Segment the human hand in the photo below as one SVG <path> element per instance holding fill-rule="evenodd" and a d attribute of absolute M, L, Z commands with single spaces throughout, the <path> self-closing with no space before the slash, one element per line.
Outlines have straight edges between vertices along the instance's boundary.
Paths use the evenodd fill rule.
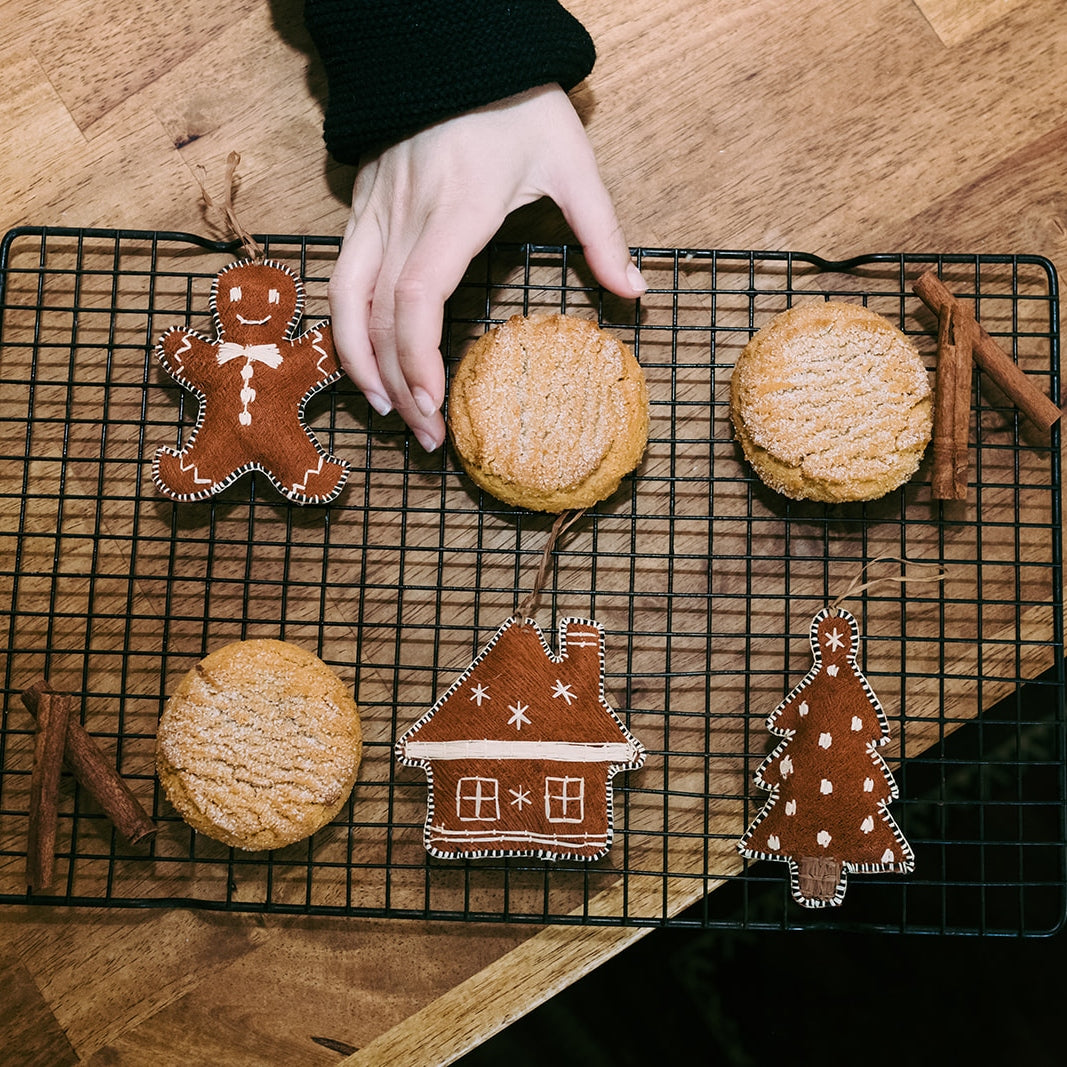
<path fill-rule="evenodd" d="M 471 260 L 490 240 L 510 211 L 547 195 L 556 203 L 581 245 L 593 275 L 606 289 L 623 297 L 638 298 L 647 288 L 632 259 L 582 125 L 563 89 L 550 84 L 431 126 L 364 161 L 355 180 L 352 211 L 329 288 L 333 338 L 343 368 L 376 410 L 383 414 L 395 408 L 428 452 L 443 444 L 445 429 L 440 410 L 445 395 L 445 374 L 440 349 L 444 303 L 458 285 Z"/>

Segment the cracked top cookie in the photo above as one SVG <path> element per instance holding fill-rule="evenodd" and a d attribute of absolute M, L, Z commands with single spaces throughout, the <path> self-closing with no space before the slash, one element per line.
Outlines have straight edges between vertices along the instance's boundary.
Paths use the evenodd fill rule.
<path fill-rule="evenodd" d="M 649 422 L 648 396 L 643 372 L 628 347 L 592 321 L 558 314 L 526 317 L 517 314 L 476 340 L 463 357 L 449 387 L 449 426 L 455 449 L 468 474 L 477 485 L 507 503 L 549 513 L 589 507 L 614 493 L 623 477 L 639 464 L 647 442 Z"/>
<path fill-rule="evenodd" d="M 326 664 L 310 652 L 284 641 L 256 639 L 231 643 L 209 654 L 187 673 L 166 704 L 157 732 L 157 773 L 171 803 L 191 827 L 225 844 L 249 851 L 280 848 L 307 837 L 333 819 L 351 794 L 361 758 L 361 729 L 358 709 L 347 688 Z"/>
<path fill-rule="evenodd" d="M 919 354 L 907 337 L 884 317 L 855 303 L 833 301 L 799 305 L 779 314 L 753 336 L 738 359 L 731 379 L 731 414 L 737 438 L 748 461 L 765 484 L 791 498 L 830 502 L 873 500 L 899 487 L 916 472 L 932 433 L 932 398 L 929 376 Z"/>

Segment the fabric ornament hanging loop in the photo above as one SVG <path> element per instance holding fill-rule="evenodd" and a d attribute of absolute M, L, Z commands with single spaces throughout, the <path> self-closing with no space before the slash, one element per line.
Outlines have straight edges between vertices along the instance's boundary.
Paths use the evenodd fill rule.
<path fill-rule="evenodd" d="M 553 553 L 562 536 L 581 519 L 587 508 L 561 513 L 552 525 L 531 590 L 518 609 L 518 615 L 523 617 L 533 614 L 546 584 Z"/>
<path fill-rule="evenodd" d="M 240 164 L 241 156 L 237 151 L 231 151 L 228 155 L 225 176 L 225 192 L 221 202 L 212 197 L 206 186 L 206 170 L 202 165 L 198 165 L 194 173 L 201 190 L 202 201 L 207 212 L 215 212 L 224 228 L 228 227 L 230 236 L 240 242 L 242 252 L 246 259 L 255 262 L 263 261 L 265 253 L 262 247 L 242 224 L 236 212 L 234 201 L 237 187 L 237 168 Z"/>
<path fill-rule="evenodd" d="M 861 567 L 859 572 L 844 592 L 829 604 L 830 611 L 838 609 L 842 603 L 862 593 L 885 584 L 894 584 L 902 587 L 910 582 L 942 582 L 949 576 L 946 570 L 939 570 L 937 574 L 910 575 L 903 573 L 896 575 L 886 575 L 864 581 L 864 577 L 870 568 L 879 563 L 894 562 L 906 567 L 910 564 L 916 566 L 939 566 L 931 561 L 910 561 L 902 557 L 882 556 L 872 559 Z"/>

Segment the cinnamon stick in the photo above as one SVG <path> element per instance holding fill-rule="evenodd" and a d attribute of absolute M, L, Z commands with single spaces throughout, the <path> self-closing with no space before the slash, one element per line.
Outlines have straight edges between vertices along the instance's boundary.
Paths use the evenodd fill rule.
<path fill-rule="evenodd" d="M 64 758 L 74 777 L 94 798 L 122 836 L 130 845 L 135 844 L 156 833 L 158 829 L 117 771 L 105 757 L 96 743 L 72 714 L 66 732 Z M 39 716 L 43 697 L 54 693 L 46 679 L 41 679 L 21 694 L 22 702 L 31 713 Z"/>
<path fill-rule="evenodd" d="M 46 692 L 40 695 L 37 709 L 33 764 L 30 783 L 29 826 L 27 853 L 27 883 L 31 892 L 41 891 L 53 883 L 55 870 L 55 850 L 58 821 L 58 797 L 60 776 L 72 701 L 64 694 Z"/>
<path fill-rule="evenodd" d="M 951 311 L 958 307 L 960 315 L 967 319 L 972 331 L 974 359 L 1024 414 L 1040 429 L 1046 431 L 1061 417 L 1062 411 L 1044 394 L 1033 383 L 1011 358 L 977 321 L 968 309 L 958 302 L 933 271 L 924 272 L 913 284 L 913 289 L 927 307 L 940 318 L 942 309 L 947 307 Z"/>
<path fill-rule="evenodd" d="M 973 331 L 958 302 L 943 306 L 940 313 L 937 352 L 935 410 L 934 414 L 932 491 L 935 499 L 961 500 L 966 498 L 967 485 L 972 367 Z"/>

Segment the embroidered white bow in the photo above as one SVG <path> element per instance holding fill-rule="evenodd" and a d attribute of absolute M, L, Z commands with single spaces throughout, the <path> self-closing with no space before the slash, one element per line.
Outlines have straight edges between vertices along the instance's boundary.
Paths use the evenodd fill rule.
<path fill-rule="evenodd" d="M 219 346 L 217 353 L 217 361 L 220 366 L 234 359 L 243 357 L 249 364 L 256 361 L 262 362 L 275 369 L 284 361 L 277 345 L 273 343 L 249 345 L 242 345 L 235 342 L 222 342 Z"/>

